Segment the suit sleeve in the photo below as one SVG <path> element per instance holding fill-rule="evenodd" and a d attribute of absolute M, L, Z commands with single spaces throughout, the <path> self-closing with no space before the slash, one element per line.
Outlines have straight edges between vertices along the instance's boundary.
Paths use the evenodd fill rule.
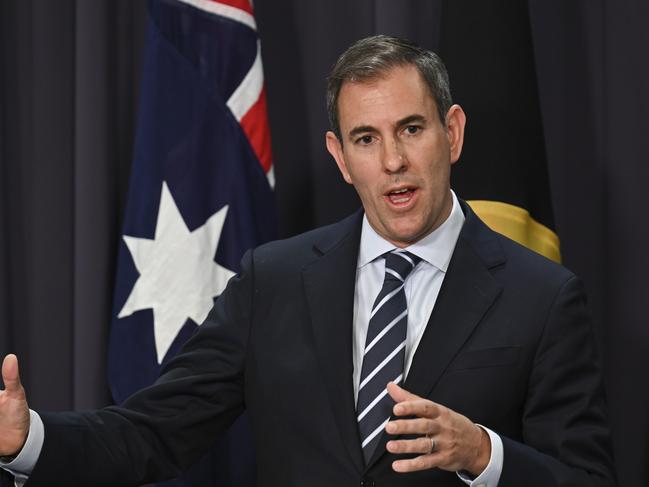
<path fill-rule="evenodd" d="M 80 413 L 41 414 L 45 427 L 45 439 L 41 455 L 26 486 L 59 485 L 52 479 L 59 478 L 62 486 L 134 486 L 176 476 L 190 465 L 208 448 L 216 434 L 229 426 L 244 408 L 244 379 L 246 352 L 253 301 L 253 282 L 252 255 L 249 251 L 242 261 L 242 272 L 230 281 L 202 326 L 164 370 L 159 380 L 152 386 L 137 393 L 126 401 L 122 407 L 110 407 L 99 411 Z"/>
<path fill-rule="evenodd" d="M 503 437 L 504 463 L 499 487 L 529 486 L 533 487 L 574 486 L 602 487 L 615 485 L 615 480 L 601 379 L 601 373 L 591 321 L 586 310 L 584 293 L 578 279 L 573 276 L 563 285 L 550 309 L 534 360 L 523 417 L 523 443 Z"/>

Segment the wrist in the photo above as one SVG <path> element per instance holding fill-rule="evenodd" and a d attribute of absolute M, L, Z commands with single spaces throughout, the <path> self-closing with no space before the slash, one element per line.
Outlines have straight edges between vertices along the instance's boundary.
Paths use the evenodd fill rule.
<path fill-rule="evenodd" d="M 22 442 L 20 446 L 14 453 L 6 455 L 0 455 L 0 462 L 5 463 L 9 463 L 13 461 L 17 458 L 24 447 L 26 442 L 27 436 L 28 435 L 26 435 Z"/>
<path fill-rule="evenodd" d="M 0 453 L 0 462 L 5 463 L 9 463 L 15 460 L 19 456 L 25 445 L 29 436 L 31 421 L 31 413 L 28 412 L 26 420 L 24 426 L 24 431 L 19 431 L 15 432 L 14 439 L 18 439 L 18 442 L 14 443 L 14 448 L 8 448 L 4 450 L 4 452 Z M 17 448 L 15 448 L 15 444 L 19 444 Z"/>
<path fill-rule="evenodd" d="M 475 477 L 479 476 L 487 467 L 489 463 L 491 455 L 491 441 L 489 435 L 482 427 L 475 425 L 478 433 L 476 444 L 475 457 L 470 467 L 465 470 Z"/>

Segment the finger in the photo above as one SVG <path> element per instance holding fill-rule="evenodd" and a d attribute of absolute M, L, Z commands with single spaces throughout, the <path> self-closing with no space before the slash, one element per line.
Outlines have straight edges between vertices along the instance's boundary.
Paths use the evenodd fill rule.
<path fill-rule="evenodd" d="M 426 418 L 414 418 L 416 419 L 394 420 L 387 423 L 386 428 L 387 433 L 394 435 L 407 434 L 418 434 L 422 435 L 433 434 L 437 434 L 440 429 L 438 424 L 433 420 Z"/>
<path fill-rule="evenodd" d="M 393 382 L 388 382 L 387 389 L 390 396 L 396 403 L 401 403 L 399 402 L 421 399 L 420 397 L 416 395 L 409 392 Z"/>
<path fill-rule="evenodd" d="M 418 399 L 411 401 L 406 401 L 399 403 L 394 406 L 393 411 L 396 416 L 414 416 L 435 419 L 441 414 L 441 407 L 437 404 L 429 400 L 423 399 Z"/>
<path fill-rule="evenodd" d="M 19 392 L 21 389 L 21 385 L 19 373 L 18 360 L 15 354 L 10 354 L 5 357 L 2 366 L 2 378 L 5 386 L 5 390 L 10 393 L 15 392 Z"/>
<path fill-rule="evenodd" d="M 393 400 L 397 403 L 393 409 L 394 414 L 398 416 L 411 415 L 429 417 L 431 418 L 439 416 L 439 406 L 430 400 L 426 400 L 402 388 L 391 381 L 387 386 L 388 392 Z"/>
<path fill-rule="evenodd" d="M 392 468 L 397 472 L 409 472 L 422 470 L 426 470 L 438 467 L 441 457 L 438 453 L 433 453 L 426 455 L 421 455 L 411 459 L 397 460 L 392 463 Z"/>
<path fill-rule="evenodd" d="M 397 454 L 414 453 L 429 454 L 433 453 L 432 448 L 432 442 L 430 438 L 424 436 L 410 440 L 392 440 L 386 443 L 386 448 L 389 452 Z"/>

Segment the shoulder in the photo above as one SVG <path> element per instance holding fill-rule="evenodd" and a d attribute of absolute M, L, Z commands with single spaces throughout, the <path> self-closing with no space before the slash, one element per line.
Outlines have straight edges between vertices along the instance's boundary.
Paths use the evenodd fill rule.
<path fill-rule="evenodd" d="M 506 265 L 494 272 L 494 277 L 504 286 L 504 294 L 510 296 L 512 305 L 521 305 L 531 310 L 554 309 L 558 307 L 563 309 L 567 306 L 578 306 L 574 309 L 585 310 L 587 301 L 586 291 L 580 279 L 569 269 L 503 236 L 499 236 L 507 257 Z"/>
<path fill-rule="evenodd" d="M 469 209 L 465 209 L 466 220 L 457 244 L 470 248 L 472 252 L 492 274 L 495 279 L 506 285 L 519 287 L 523 289 L 557 289 L 569 281 L 577 281 L 575 274 L 563 266 L 492 230 Z"/>
<path fill-rule="evenodd" d="M 514 272 L 518 272 L 541 279 L 550 279 L 562 281 L 566 281 L 576 277 L 574 273 L 559 263 L 555 262 L 540 254 L 500 234 L 494 232 L 499 240 L 507 259 L 509 271 Z"/>
<path fill-rule="evenodd" d="M 351 239 L 359 242 L 362 217 L 363 212 L 359 211 L 335 223 L 317 228 L 289 238 L 269 242 L 253 249 L 251 258 L 255 268 L 272 268 L 280 267 L 293 269 L 304 267 L 320 257 L 331 249 Z"/>

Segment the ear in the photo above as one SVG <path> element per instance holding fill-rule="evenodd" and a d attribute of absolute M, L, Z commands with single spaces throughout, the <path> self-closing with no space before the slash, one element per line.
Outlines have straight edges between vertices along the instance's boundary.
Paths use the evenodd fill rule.
<path fill-rule="evenodd" d="M 329 152 L 335 160 L 338 167 L 344 179 L 348 184 L 352 184 L 352 180 L 348 170 L 345 162 L 343 149 L 340 141 L 335 134 L 331 131 L 327 131 L 326 136 L 326 145 Z"/>
<path fill-rule="evenodd" d="M 446 116 L 446 129 L 449 142 L 450 152 L 450 160 L 451 164 L 455 163 L 459 158 L 463 147 L 464 133 L 466 122 L 466 116 L 463 110 L 459 105 L 456 104 L 451 106 Z"/>

